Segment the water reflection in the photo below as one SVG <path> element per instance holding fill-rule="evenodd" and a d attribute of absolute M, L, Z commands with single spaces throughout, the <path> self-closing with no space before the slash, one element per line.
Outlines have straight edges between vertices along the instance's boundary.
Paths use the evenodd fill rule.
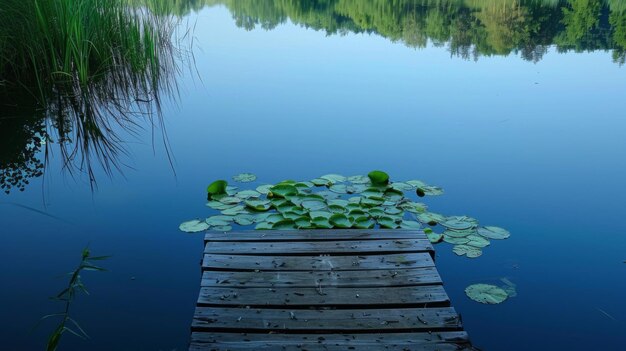
<path fill-rule="evenodd" d="M 95 183 L 94 167 L 101 167 L 108 173 L 122 168 L 121 156 L 125 153 L 124 143 L 128 135 L 147 125 L 153 128 L 161 122 L 161 104 L 163 99 L 175 97 L 177 90 L 176 79 L 186 52 L 180 50 L 175 18 L 157 15 L 140 7 L 132 7 L 121 0 L 100 0 L 86 1 L 76 0 L 44 2 L 9 0 L 0 15 L 3 25 L 0 31 L 0 185 L 7 194 L 14 189 L 24 190 L 31 178 L 41 176 L 49 155 L 53 150 L 59 154 L 65 170 L 88 175 L 92 187 Z"/>
<path fill-rule="evenodd" d="M 180 15 L 211 5 L 223 5 L 228 8 L 238 26 L 250 30 L 256 27 L 271 29 L 287 21 L 316 30 L 324 30 L 327 34 L 360 33 L 375 33 L 393 41 L 401 42 L 410 47 L 423 48 L 429 42 L 441 46 L 447 45 L 452 55 L 470 59 L 477 59 L 481 56 L 519 54 L 526 60 L 535 61 L 541 60 L 549 47 L 554 45 L 559 52 L 574 51 L 612 50 L 615 63 L 624 64 L 626 57 L 626 2 L 617 0 L 400 0 L 391 2 L 386 0 L 279 0 L 275 1 L 253 0 L 195 0 L 169 2 L 168 11 Z M 148 4 L 163 6 L 162 1 L 148 0 Z"/>

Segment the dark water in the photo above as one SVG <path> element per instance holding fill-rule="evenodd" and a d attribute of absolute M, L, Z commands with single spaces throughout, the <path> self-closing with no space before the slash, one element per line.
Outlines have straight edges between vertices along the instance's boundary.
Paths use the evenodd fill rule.
<path fill-rule="evenodd" d="M 65 276 L 78 262 L 81 249 L 88 244 L 94 253 L 114 255 L 103 264 L 110 272 L 87 272 L 83 278 L 92 295 L 78 297 L 73 314 L 92 338 L 86 342 L 66 334 L 62 350 L 185 350 L 200 277 L 201 235 L 182 234 L 177 228 L 181 221 L 210 214 L 204 203 L 207 182 L 242 172 L 255 172 L 261 182 L 313 178 L 326 173 L 363 174 L 381 168 L 398 180 L 420 179 L 446 188 L 445 196 L 426 199 L 433 212 L 474 216 L 485 224 L 505 227 L 513 233 L 509 240 L 495 242 L 475 261 L 455 256 L 447 243 L 437 246 L 437 263 L 448 292 L 476 346 L 488 350 L 622 350 L 626 341 L 626 305 L 622 300 L 626 286 L 626 238 L 624 221 L 626 128 L 626 70 L 620 64 L 619 25 L 619 2 L 571 1 L 576 29 L 565 24 L 567 11 L 553 5 L 500 7 L 477 0 L 466 6 L 443 6 L 453 14 L 415 6 L 397 8 L 380 2 L 336 3 L 336 14 L 324 5 L 296 8 L 296 2 L 275 2 L 276 6 L 247 6 L 234 0 L 223 6 L 172 9 L 195 24 L 197 73 L 182 77 L 180 102 L 165 109 L 166 128 L 174 157 L 174 175 L 159 139 L 153 144 L 149 128 L 137 137 L 128 136 L 129 164 L 123 175 L 98 173 L 98 189 L 92 193 L 86 175 L 67 176 L 53 154 L 43 177 L 33 177 L 24 192 L 14 191 L 0 198 L 0 297 L 2 350 L 40 350 L 52 323 L 31 330 L 42 315 L 56 312 L 61 307 L 47 298 L 64 288 Z M 466 299 L 463 289 L 474 282 L 497 283 L 505 276 L 517 285 L 518 296 L 496 306 L 481 305 Z M 58 218 L 53 218 L 12 204 L 31 206 Z M 478 17 L 483 25 L 467 26 Z M 381 11 L 368 13 L 368 4 Z"/>

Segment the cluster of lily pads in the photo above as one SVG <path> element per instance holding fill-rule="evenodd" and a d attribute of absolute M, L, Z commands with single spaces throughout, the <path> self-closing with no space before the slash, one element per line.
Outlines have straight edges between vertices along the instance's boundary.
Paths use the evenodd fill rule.
<path fill-rule="evenodd" d="M 481 227 L 476 219 L 465 216 L 446 216 L 429 211 L 424 203 L 414 201 L 406 195 L 407 191 L 421 197 L 442 195 L 444 190 L 419 180 L 391 182 L 387 173 L 380 171 L 372 171 L 367 176 L 359 175 L 348 177 L 336 174 L 329 174 L 307 181 L 286 180 L 272 185 L 260 185 L 253 189 L 240 189 L 230 185 L 224 180 L 217 180 L 207 187 L 208 201 L 207 206 L 221 213 L 202 220 L 198 219 L 185 222 L 180 225 L 180 230 L 187 232 L 199 232 L 208 230 L 231 231 L 233 225 L 252 226 L 260 230 L 329 229 L 333 228 L 342 229 L 350 228 L 363 229 L 379 228 L 394 229 L 419 229 L 425 226 L 424 231 L 432 243 L 446 242 L 454 245 L 453 250 L 457 255 L 473 258 L 481 256 L 483 248 L 489 245 L 491 239 L 504 239 L 510 236 L 509 232 L 501 228 L 490 226 Z M 253 174 L 244 173 L 233 177 L 234 181 L 246 183 L 257 180 Z M 434 233 L 437 228 L 443 228 L 443 233 Z"/>

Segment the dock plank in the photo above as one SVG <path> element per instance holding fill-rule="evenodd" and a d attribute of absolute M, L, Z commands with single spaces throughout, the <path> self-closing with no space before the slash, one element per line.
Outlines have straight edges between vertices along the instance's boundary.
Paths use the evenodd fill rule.
<path fill-rule="evenodd" d="M 463 324 L 453 307 L 416 308 L 376 309 L 347 310 L 341 309 L 329 309 L 307 310 L 229 308 L 197 307 L 192 325 L 192 330 L 202 330 L 221 331 L 239 329 L 248 332 L 283 332 L 314 331 L 320 333 L 356 332 L 381 331 L 404 331 L 409 332 L 422 330 L 437 331 L 448 331 L 461 330 Z"/>
<path fill-rule="evenodd" d="M 435 266 L 429 253 L 407 253 L 405 254 L 373 255 L 359 256 L 277 256 L 259 256 L 212 254 L 205 254 L 202 265 L 204 270 L 228 270 L 251 271 L 259 270 L 264 271 L 297 271 L 330 270 L 336 271 L 349 270 L 368 270 L 402 268 L 422 268 Z"/>
<path fill-rule="evenodd" d="M 432 246 L 428 239 L 424 238 L 416 239 L 378 240 L 355 241 L 353 240 L 339 241 L 313 241 L 291 242 L 214 242 L 210 241 L 205 244 L 205 254 L 227 254 L 250 255 L 293 256 L 296 255 L 316 255 L 320 254 L 337 255 L 358 255 L 375 253 L 384 254 L 414 253 L 417 252 L 433 252 Z"/>
<path fill-rule="evenodd" d="M 302 288 L 310 287 L 314 288 L 335 287 L 347 288 L 354 287 L 376 287 L 411 286 L 442 284 L 441 279 L 435 267 L 425 267 L 427 268 L 380 270 L 344 271 L 334 271 L 320 272 L 316 271 L 290 272 L 251 272 L 205 271 L 202 276 L 201 287 L 279 287 Z"/>
<path fill-rule="evenodd" d="M 283 350 L 288 351 L 351 351 L 358 350 L 415 351 L 453 351 L 472 350 L 467 333 L 463 331 L 457 332 L 405 333 L 367 334 L 263 334 L 239 333 L 216 333 L 192 332 L 190 351 L 214 350 L 219 351 Z"/>
<path fill-rule="evenodd" d="M 239 288 L 205 287 L 201 288 L 198 300 L 198 306 L 232 306 L 269 307 L 284 306 L 304 308 L 319 307 L 366 308 L 375 306 L 382 308 L 401 307 L 449 306 L 449 299 L 442 285 L 434 285 L 432 286 L 421 286 L 382 288 L 322 288 L 320 292 L 317 288 Z"/>

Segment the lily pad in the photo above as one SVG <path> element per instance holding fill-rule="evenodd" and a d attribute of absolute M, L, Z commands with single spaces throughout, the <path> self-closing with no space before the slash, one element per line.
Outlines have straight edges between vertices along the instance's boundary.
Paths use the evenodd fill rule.
<path fill-rule="evenodd" d="M 482 255 L 482 250 L 479 248 L 463 244 L 459 245 L 455 245 L 453 248 L 453 252 L 458 255 L 461 256 L 465 255 L 469 258 L 476 258 Z M 445 237 L 444 235 L 444 240 L 446 240 Z"/>
<path fill-rule="evenodd" d="M 392 188 L 399 191 L 406 191 L 414 189 L 414 186 L 404 182 L 393 182 L 391 185 Z"/>
<path fill-rule="evenodd" d="M 241 202 L 242 200 L 241 198 L 232 196 L 227 196 L 219 198 L 219 202 L 223 203 L 224 204 L 237 204 Z"/>
<path fill-rule="evenodd" d="M 330 223 L 328 218 L 322 217 L 316 217 L 311 220 L 311 223 L 317 228 L 325 229 L 329 229 L 333 228 L 333 225 Z"/>
<path fill-rule="evenodd" d="M 414 221 L 403 220 L 401 224 L 401 228 L 406 229 L 420 229 L 421 227 L 421 223 Z"/>
<path fill-rule="evenodd" d="M 271 230 L 273 226 L 273 223 L 267 222 L 260 222 L 255 226 L 255 230 Z"/>
<path fill-rule="evenodd" d="M 194 219 L 196 220 L 192 220 L 184 222 L 179 225 L 179 229 L 184 232 L 192 233 L 199 232 L 207 230 L 211 226 L 204 221 L 200 221 L 202 220 Z"/>
<path fill-rule="evenodd" d="M 452 216 L 450 217 L 446 217 L 443 221 L 437 222 L 441 225 L 449 229 L 458 230 L 463 230 L 472 228 L 478 226 L 478 221 L 470 217 L 464 216 Z"/>
<path fill-rule="evenodd" d="M 246 206 L 256 211 L 266 211 L 270 209 L 271 205 L 270 201 L 266 200 L 257 200 L 249 199 L 244 202 Z"/>
<path fill-rule="evenodd" d="M 477 302 L 485 304 L 498 304 L 504 302 L 508 298 L 508 294 L 502 289 L 496 286 L 487 284 L 475 284 L 468 286 L 465 290 L 466 295 L 471 299 Z"/>
<path fill-rule="evenodd" d="M 440 222 L 445 220 L 445 216 L 436 213 L 430 212 L 423 212 L 425 213 L 421 213 L 416 216 L 419 221 L 423 223 L 431 225 L 435 225 Z"/>
<path fill-rule="evenodd" d="M 321 210 L 326 208 L 326 203 L 322 201 L 318 200 L 306 200 L 308 201 L 303 201 L 301 205 L 304 209 L 311 211 L 316 211 Z"/>
<path fill-rule="evenodd" d="M 442 242 L 444 239 L 444 235 L 442 234 L 435 233 L 431 231 L 432 232 L 426 233 L 426 235 L 430 242 L 434 244 Z"/>
<path fill-rule="evenodd" d="M 269 195 L 280 197 L 292 196 L 297 194 L 298 192 L 297 188 L 295 186 L 288 184 L 279 184 L 274 186 L 270 189 L 270 193 L 268 193 L 268 197 L 272 197 Z"/>
<path fill-rule="evenodd" d="M 216 215 L 214 216 L 208 217 L 205 221 L 208 225 L 213 226 L 223 226 L 228 225 L 234 220 L 234 216 Z"/>
<path fill-rule="evenodd" d="M 257 191 L 253 190 L 243 190 L 236 193 L 235 196 L 241 199 L 257 198 L 261 196 L 262 194 Z"/>
<path fill-rule="evenodd" d="M 222 210 L 226 209 L 231 208 L 237 205 L 238 204 L 225 204 L 218 201 L 211 200 L 213 201 L 210 201 L 206 204 L 207 206 L 217 210 Z"/>
<path fill-rule="evenodd" d="M 220 212 L 224 215 L 230 216 L 234 216 L 240 214 L 248 213 L 248 211 L 246 211 L 244 206 L 236 206 L 231 208 L 223 210 Z"/>
<path fill-rule="evenodd" d="M 343 182 L 345 182 L 347 178 L 344 176 L 336 174 L 329 174 L 319 177 L 320 179 L 324 179 L 331 183 L 332 184 Z"/>
<path fill-rule="evenodd" d="M 347 178 L 348 181 L 355 184 L 366 184 L 370 183 L 370 179 L 366 176 L 360 175 L 356 175 L 358 176 L 351 176 Z"/>
<path fill-rule="evenodd" d="M 391 229 L 396 229 L 400 227 L 400 226 L 393 217 L 385 216 L 377 218 L 377 221 L 380 226 L 384 228 Z"/>
<path fill-rule="evenodd" d="M 272 185 L 261 185 L 256 188 L 256 191 L 260 193 L 265 195 L 269 193 L 271 188 L 274 186 Z"/>
<path fill-rule="evenodd" d="M 376 222 L 368 217 L 362 216 L 363 217 L 359 217 L 355 218 L 354 223 L 354 227 L 360 229 L 370 229 L 375 227 Z"/>
<path fill-rule="evenodd" d="M 316 179 L 312 179 L 311 182 L 312 183 L 316 186 L 326 186 L 331 184 L 332 183 L 328 180 L 327 179 L 315 178 Z"/>
<path fill-rule="evenodd" d="M 352 227 L 353 224 L 351 220 L 345 215 L 340 213 L 336 213 L 329 218 L 329 222 L 334 226 L 338 228 L 348 228 Z"/>
<path fill-rule="evenodd" d="M 233 177 L 233 180 L 237 182 L 241 182 L 243 183 L 255 181 L 257 177 L 256 176 L 256 175 L 249 173 L 242 173 Z"/>
<path fill-rule="evenodd" d="M 452 237 L 445 234 L 445 232 L 444 231 L 443 237 L 443 241 L 455 245 L 460 245 L 468 243 L 470 240 L 464 237 Z"/>
<path fill-rule="evenodd" d="M 382 171 L 376 170 L 369 173 L 368 172 L 368 177 L 372 183 L 372 184 L 377 185 L 385 185 L 389 183 L 389 175 Z"/>
<path fill-rule="evenodd" d="M 239 225 L 245 226 L 250 225 L 254 223 L 254 216 L 252 215 L 244 214 L 240 214 L 234 217 L 234 222 L 238 224 Z"/>
<path fill-rule="evenodd" d="M 445 230 L 443 233 L 444 235 L 452 237 L 461 238 L 466 237 L 470 235 L 475 234 L 475 231 L 467 230 L 458 231 L 454 230 Z"/>
<path fill-rule="evenodd" d="M 309 229 L 314 228 L 314 227 L 311 222 L 310 218 L 302 216 L 300 217 L 299 217 L 294 220 L 295 224 L 298 229 Z"/>
<path fill-rule="evenodd" d="M 466 243 L 466 244 L 473 247 L 482 248 L 490 245 L 490 241 L 481 236 L 477 235 L 470 235 L 465 238 L 470 240 Z"/>
<path fill-rule="evenodd" d="M 225 232 L 233 230 L 231 229 L 233 228 L 229 225 L 226 225 L 222 226 L 216 226 L 211 228 L 212 230 L 217 231 Z"/>
<path fill-rule="evenodd" d="M 210 198 L 215 195 L 219 195 L 227 193 L 226 192 L 226 188 L 228 184 L 225 180 L 219 180 L 212 182 L 207 188 L 208 197 Z"/>
<path fill-rule="evenodd" d="M 349 202 L 347 200 L 339 199 L 332 199 L 327 201 L 328 205 L 335 205 L 339 206 L 344 207 L 348 206 Z"/>
<path fill-rule="evenodd" d="M 347 187 L 348 189 L 347 185 L 343 184 L 335 184 L 329 187 L 330 192 L 331 191 L 340 194 L 347 194 L 348 192 Z"/>
<path fill-rule="evenodd" d="M 445 192 L 444 191 L 442 188 L 434 186 L 423 186 L 419 188 L 422 189 L 426 195 L 435 196 L 441 195 Z"/>
<path fill-rule="evenodd" d="M 330 212 L 337 214 L 341 214 L 347 212 L 346 208 L 339 205 L 329 205 L 328 208 Z"/>
<path fill-rule="evenodd" d="M 332 213 L 325 211 L 311 211 L 309 214 L 310 218 L 314 219 L 317 218 L 325 218 L 327 219 L 331 217 L 332 215 Z"/>
<path fill-rule="evenodd" d="M 510 233 L 506 230 L 502 228 L 493 226 L 486 226 L 484 227 L 478 228 L 478 234 L 486 238 L 491 239 L 505 239 L 510 237 Z"/>
<path fill-rule="evenodd" d="M 284 219 L 282 220 L 277 222 L 273 224 L 272 229 L 277 230 L 286 230 L 295 229 L 295 222 L 291 219 Z"/>

